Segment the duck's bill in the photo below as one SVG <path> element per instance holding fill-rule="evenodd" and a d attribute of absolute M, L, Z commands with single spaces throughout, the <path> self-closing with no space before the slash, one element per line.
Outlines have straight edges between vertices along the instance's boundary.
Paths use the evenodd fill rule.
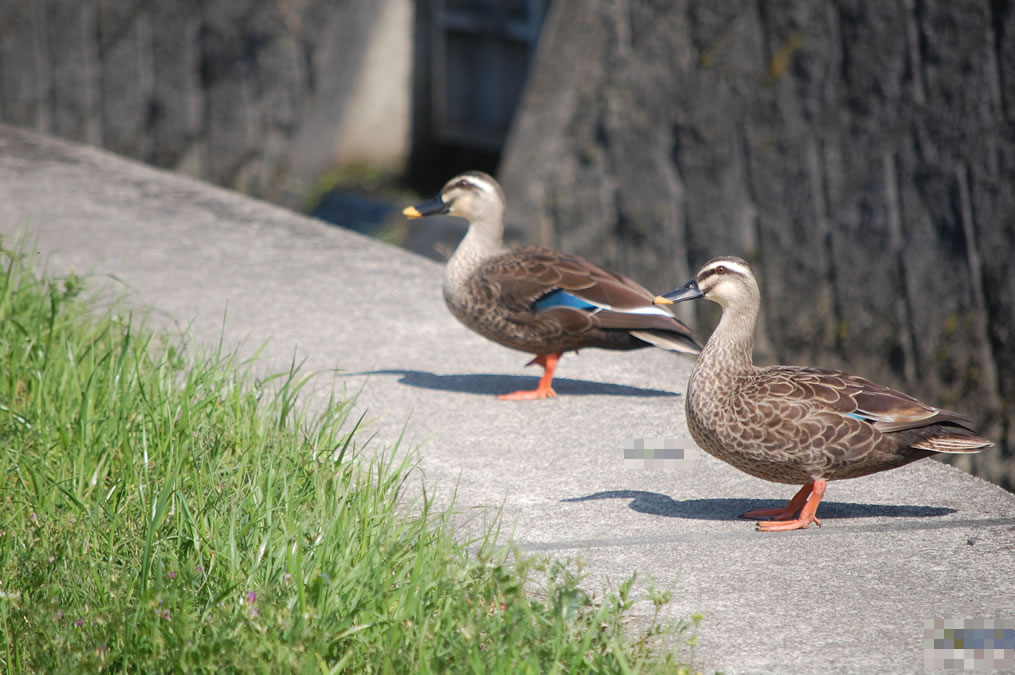
<path fill-rule="evenodd" d="M 402 213 L 409 218 L 419 218 L 442 213 L 446 213 L 448 208 L 439 196 L 431 200 L 405 208 Z"/>
<path fill-rule="evenodd" d="M 654 304 L 661 305 L 675 304 L 684 301 L 691 300 L 703 297 L 703 293 L 695 280 L 691 280 L 686 284 L 679 288 L 659 296 L 654 299 Z"/>

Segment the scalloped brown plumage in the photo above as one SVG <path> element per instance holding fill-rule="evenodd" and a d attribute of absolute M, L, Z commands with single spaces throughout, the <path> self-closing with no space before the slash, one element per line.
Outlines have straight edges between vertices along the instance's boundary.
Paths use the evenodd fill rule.
<path fill-rule="evenodd" d="M 815 515 L 827 481 L 858 477 L 898 467 L 937 453 L 971 453 L 994 444 L 974 434 L 970 418 L 925 404 L 911 396 L 859 376 L 833 370 L 781 365 L 758 368 L 752 363 L 753 334 L 760 304 L 760 291 L 750 266 L 740 258 L 716 258 L 705 265 L 690 283 L 655 300 L 663 304 L 704 297 L 723 305 L 723 316 L 699 358 L 689 382 L 686 407 L 689 430 L 702 449 L 745 472 L 765 480 L 804 485 L 786 508 L 749 512 L 745 517 L 773 517 L 772 521 L 758 523 L 763 531 L 801 529 L 820 522 Z"/>

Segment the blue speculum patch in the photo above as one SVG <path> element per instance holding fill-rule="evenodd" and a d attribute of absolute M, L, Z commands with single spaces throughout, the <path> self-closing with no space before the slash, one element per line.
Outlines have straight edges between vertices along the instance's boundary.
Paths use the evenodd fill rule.
<path fill-rule="evenodd" d="M 595 310 L 597 306 L 572 294 L 559 289 L 549 293 L 538 300 L 534 303 L 534 307 L 537 312 L 546 311 L 550 309 L 561 307 L 570 307 L 583 310 Z"/>

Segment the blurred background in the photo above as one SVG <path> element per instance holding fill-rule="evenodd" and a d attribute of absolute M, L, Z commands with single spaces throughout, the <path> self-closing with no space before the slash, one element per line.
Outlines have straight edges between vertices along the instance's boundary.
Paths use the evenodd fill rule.
<path fill-rule="evenodd" d="M 561 248 L 632 276 L 659 293 L 681 284 L 714 255 L 742 255 L 756 267 L 764 293 L 756 360 L 845 368 L 970 415 L 1000 447 L 963 460 L 962 467 L 1013 490 L 1015 481 L 1015 0 L 759 0 L 752 2 L 681 0 L 6 0 L 0 3 L 0 121 L 86 143 L 293 208 L 441 259 L 464 230 L 454 219 L 409 226 L 398 214 L 403 205 L 434 194 L 457 171 L 480 168 L 497 175 L 509 199 L 509 238 Z M 690 320 L 706 336 L 718 314 L 699 302 Z"/>

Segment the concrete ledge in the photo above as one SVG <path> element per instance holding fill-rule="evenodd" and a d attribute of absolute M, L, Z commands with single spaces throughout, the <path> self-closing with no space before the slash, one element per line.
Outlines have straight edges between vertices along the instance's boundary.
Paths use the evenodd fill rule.
<path fill-rule="evenodd" d="M 197 340 L 255 347 L 268 340 L 266 367 L 283 366 L 296 354 L 313 370 L 343 369 L 336 380 L 351 391 L 364 387 L 361 400 L 382 442 L 393 443 L 408 421 L 407 441 L 421 446 L 424 481 L 447 496 L 457 487 L 457 508 L 470 517 L 501 506 L 518 542 L 528 550 L 580 556 L 587 562 L 592 590 L 618 583 L 635 571 L 674 591 L 673 618 L 704 611 L 699 666 L 733 672 L 921 672 L 925 620 L 937 618 L 1015 618 L 1015 495 L 929 459 L 895 471 L 831 485 L 821 511 L 825 528 L 763 535 L 736 515 L 752 507 L 782 504 L 795 490 L 753 479 L 693 449 L 676 471 L 626 470 L 622 450 L 636 438 L 686 439 L 682 395 L 692 363 L 659 350 L 620 354 L 592 350 L 563 358 L 556 401 L 501 403 L 491 395 L 535 380 L 521 369 L 527 357 L 488 343 L 457 324 L 442 306 L 438 265 L 405 252 L 260 202 L 90 149 L 0 125 L 0 232 L 8 243 L 26 228 L 52 273 L 76 271 L 127 284 L 135 300 L 192 329 Z"/>

